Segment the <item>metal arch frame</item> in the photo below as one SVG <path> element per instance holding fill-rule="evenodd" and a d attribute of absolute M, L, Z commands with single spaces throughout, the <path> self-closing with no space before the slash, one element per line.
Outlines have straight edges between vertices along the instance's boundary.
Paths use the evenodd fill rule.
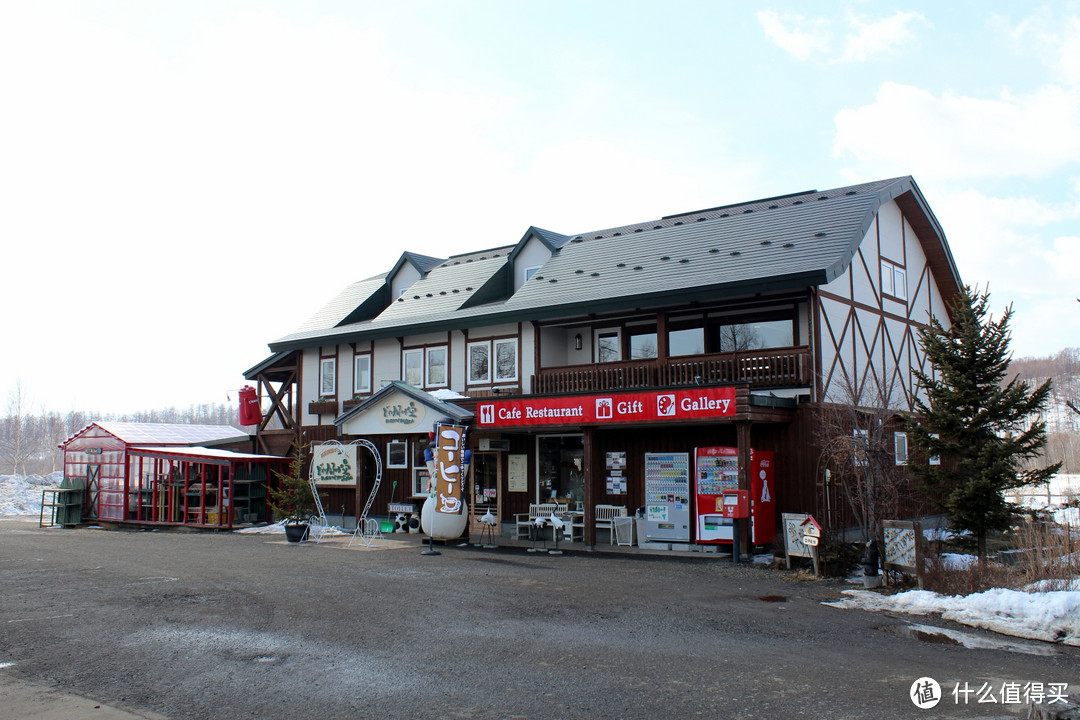
<path fill-rule="evenodd" d="M 346 444 L 333 440 L 325 441 L 319 445 L 336 445 L 341 447 L 362 446 L 372 454 L 376 465 L 376 474 L 373 486 L 366 503 L 358 519 L 349 546 L 358 538 L 366 546 L 370 546 L 381 534 L 379 522 L 372 520 L 369 524 L 367 515 L 373 503 L 381 484 L 383 469 L 382 460 L 376 445 L 365 439 L 358 439 Z M 309 465 L 309 484 L 314 497 L 318 515 L 312 517 L 309 525 L 313 528 L 310 532 L 317 543 L 329 528 L 329 526 L 316 484 L 314 474 L 315 463 Z"/>

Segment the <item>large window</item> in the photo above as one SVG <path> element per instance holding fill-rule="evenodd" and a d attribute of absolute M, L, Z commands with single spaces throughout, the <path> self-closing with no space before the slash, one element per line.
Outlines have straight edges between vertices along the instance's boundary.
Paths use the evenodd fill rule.
<path fill-rule="evenodd" d="M 622 359 L 620 330 L 616 329 L 608 329 L 596 330 L 594 334 L 594 361 L 599 363 L 620 361 Z"/>
<path fill-rule="evenodd" d="M 426 348 L 426 363 L 425 378 L 427 387 L 445 387 L 448 383 L 448 351 L 446 346 L 440 347 Z"/>
<path fill-rule="evenodd" d="M 320 358 L 320 364 L 319 393 L 320 397 L 333 397 L 336 393 L 336 358 Z"/>
<path fill-rule="evenodd" d="M 354 394 L 366 394 L 371 392 L 371 354 L 355 355 L 354 362 Z"/>
<path fill-rule="evenodd" d="M 793 322 L 789 319 L 737 323 L 726 323 L 718 326 L 718 344 L 720 352 L 733 352 L 766 348 L 789 347 L 794 344 L 793 333 Z"/>
<path fill-rule="evenodd" d="M 473 342 L 468 345 L 468 384 L 490 383 L 491 379 L 491 347 L 490 342 Z"/>
<path fill-rule="evenodd" d="M 403 378 L 405 382 L 416 387 L 422 387 L 423 383 L 424 353 L 424 349 L 410 349 L 403 352 Z"/>
<path fill-rule="evenodd" d="M 653 329 L 646 331 L 630 331 L 629 342 L 629 360 L 655 359 L 658 355 L 657 342 L 657 332 Z"/>
<path fill-rule="evenodd" d="M 471 342 L 468 346 L 468 384 L 483 384 L 512 382 L 518 379 L 518 342 L 516 338 L 507 338 L 488 341 Z"/>
<path fill-rule="evenodd" d="M 705 352 L 703 327 L 702 326 L 671 330 L 668 334 L 668 356 L 680 356 L 701 354 Z"/>

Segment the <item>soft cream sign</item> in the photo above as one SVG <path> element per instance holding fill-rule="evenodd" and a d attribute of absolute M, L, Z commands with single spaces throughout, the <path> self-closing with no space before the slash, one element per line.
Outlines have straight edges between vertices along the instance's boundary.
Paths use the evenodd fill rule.
<path fill-rule="evenodd" d="M 357 481 L 356 469 L 357 465 L 357 447 L 353 445 L 344 445 L 337 442 L 315 445 L 313 449 L 312 472 L 316 485 L 355 485 Z"/>
<path fill-rule="evenodd" d="M 463 476 L 463 460 L 465 427 L 456 425 L 440 424 L 436 426 L 435 476 L 435 490 L 436 512 L 446 514 L 460 514 L 462 509 L 463 492 L 462 488 Z"/>

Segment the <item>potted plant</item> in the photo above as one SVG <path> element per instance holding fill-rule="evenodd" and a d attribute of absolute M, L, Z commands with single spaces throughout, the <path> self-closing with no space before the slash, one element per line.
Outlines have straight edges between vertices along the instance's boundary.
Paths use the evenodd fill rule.
<path fill-rule="evenodd" d="M 308 479 L 302 474 L 305 446 L 294 443 L 292 457 L 288 472 L 273 470 L 273 475 L 279 484 L 278 488 L 269 488 L 268 504 L 272 510 L 275 518 L 283 522 L 287 540 L 291 542 L 300 542 L 306 539 L 308 531 L 308 520 L 315 507 L 315 498 Z"/>

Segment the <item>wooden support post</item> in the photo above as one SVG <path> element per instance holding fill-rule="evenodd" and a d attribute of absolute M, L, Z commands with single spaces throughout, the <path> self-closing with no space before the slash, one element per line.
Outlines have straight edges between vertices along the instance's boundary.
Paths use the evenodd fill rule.
<path fill-rule="evenodd" d="M 747 421 L 736 422 L 737 436 L 738 462 L 738 471 L 737 478 L 739 490 L 745 491 L 749 494 L 751 490 L 751 423 Z M 741 548 L 745 551 L 748 558 L 752 558 L 751 531 L 752 520 L 748 517 L 746 522 L 739 523 L 739 541 Z"/>
<path fill-rule="evenodd" d="M 584 540 L 586 547 L 590 549 L 594 547 L 596 543 L 595 505 L 597 494 L 593 481 L 599 481 L 599 473 L 594 471 L 595 438 L 596 431 L 595 427 L 585 427 L 583 443 L 584 489 Z"/>

